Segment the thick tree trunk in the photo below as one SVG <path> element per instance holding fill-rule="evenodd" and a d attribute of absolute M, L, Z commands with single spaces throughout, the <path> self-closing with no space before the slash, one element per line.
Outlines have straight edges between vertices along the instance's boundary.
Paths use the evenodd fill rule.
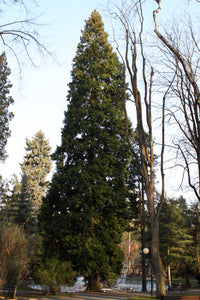
<path fill-rule="evenodd" d="M 88 279 L 88 285 L 87 290 L 90 291 L 99 291 L 100 289 L 100 278 L 99 274 L 97 274 L 90 276 Z"/>
<path fill-rule="evenodd" d="M 8 288 L 6 295 L 6 298 L 11 299 L 15 299 L 16 297 L 17 287 L 11 287 L 13 288 Z"/>
<path fill-rule="evenodd" d="M 168 267 L 168 287 L 171 288 L 171 269 L 169 264 Z"/>
<path fill-rule="evenodd" d="M 186 263 L 185 270 L 185 284 L 188 289 L 189 287 L 190 289 L 191 285 L 189 277 L 189 268 L 187 264 Z"/>
<path fill-rule="evenodd" d="M 171 286 L 171 270 L 169 260 L 170 250 L 169 252 L 169 247 L 168 245 L 167 252 L 167 266 L 168 280 L 168 287 L 170 290 Z"/>
<path fill-rule="evenodd" d="M 165 295 L 165 274 L 163 266 L 160 255 L 159 244 L 159 218 L 154 216 L 151 220 L 152 240 L 152 258 L 153 268 L 155 273 L 156 279 L 156 295 L 159 299 L 160 298 L 164 295 Z"/>

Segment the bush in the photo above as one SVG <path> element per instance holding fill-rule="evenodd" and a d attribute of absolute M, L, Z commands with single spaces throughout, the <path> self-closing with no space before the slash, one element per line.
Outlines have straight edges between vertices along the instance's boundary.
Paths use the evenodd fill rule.
<path fill-rule="evenodd" d="M 12 295 L 8 296 L 14 298 L 16 294 L 17 287 L 21 279 L 27 270 L 28 260 L 28 246 L 26 237 L 23 231 L 19 226 L 8 221 L 2 221 L 0 229 L 0 287 L 6 286 L 10 290 Z"/>
<path fill-rule="evenodd" d="M 56 258 L 47 258 L 45 261 L 38 266 L 35 266 L 34 277 L 36 279 L 37 283 L 41 285 L 43 289 L 43 293 L 46 294 L 50 292 L 50 293 L 54 295 L 61 291 L 60 290 L 61 285 L 67 284 L 69 285 L 73 284 L 76 277 L 76 273 L 72 270 L 72 267 L 70 262 L 61 262 Z"/>

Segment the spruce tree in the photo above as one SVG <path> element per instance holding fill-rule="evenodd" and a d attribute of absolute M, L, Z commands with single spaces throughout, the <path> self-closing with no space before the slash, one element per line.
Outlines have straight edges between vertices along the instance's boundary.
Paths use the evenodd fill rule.
<path fill-rule="evenodd" d="M 5 148 L 7 143 L 7 140 L 10 135 L 9 123 L 10 121 L 13 117 L 13 113 L 9 111 L 9 106 L 14 102 L 13 98 L 9 95 L 10 91 L 10 89 L 12 86 L 8 78 L 11 72 L 9 68 L 8 67 L 7 61 L 5 53 L 0 54 L 0 161 L 4 161 L 6 158 L 6 152 Z"/>
<path fill-rule="evenodd" d="M 78 271 L 88 279 L 88 289 L 99 289 L 99 276 L 106 277 L 120 272 L 123 255 L 118 245 L 120 242 L 127 216 L 126 190 L 125 185 L 126 168 L 130 157 L 129 149 L 126 140 L 126 131 L 124 109 L 124 82 L 123 67 L 108 41 L 108 36 L 104 29 L 104 25 L 98 12 L 94 11 L 86 22 L 77 50 L 75 58 L 73 59 L 72 80 L 69 86 L 68 99 L 68 108 L 65 114 L 61 145 L 57 149 L 53 156 L 56 162 L 57 169 L 53 177 L 51 187 L 43 203 L 40 219 L 47 253 L 52 256 L 54 251 L 60 255 L 60 260 L 70 259 Z"/>
<path fill-rule="evenodd" d="M 5 212 L 5 210 L 8 202 L 9 203 L 10 201 L 10 193 L 9 182 L 8 180 L 4 180 L 0 174 L 0 215 L 4 214 Z"/>
<path fill-rule="evenodd" d="M 22 208 L 23 206 L 23 213 L 20 208 L 19 214 L 20 213 L 19 219 L 23 214 L 23 222 L 28 223 L 30 228 L 31 226 L 33 230 L 36 224 L 39 211 L 42 203 L 42 199 L 46 194 L 48 186 L 48 182 L 46 178 L 50 171 L 52 166 L 50 153 L 51 149 L 49 141 L 45 139 L 44 133 L 40 130 L 30 141 L 27 137 L 25 150 L 26 150 L 23 163 L 21 165 L 22 173 L 22 177 L 21 194 L 20 194 L 18 206 Z"/>
<path fill-rule="evenodd" d="M 171 287 L 171 273 L 176 276 L 185 276 L 186 283 L 184 284 L 189 285 L 189 279 L 187 271 L 189 270 L 195 259 L 195 253 L 193 245 L 193 238 L 190 232 L 191 228 L 188 223 L 188 209 L 186 201 L 182 196 L 177 199 L 170 198 L 165 201 L 163 207 L 162 212 L 160 216 L 160 237 L 161 251 L 162 259 L 166 269 L 168 270 L 168 283 Z"/>

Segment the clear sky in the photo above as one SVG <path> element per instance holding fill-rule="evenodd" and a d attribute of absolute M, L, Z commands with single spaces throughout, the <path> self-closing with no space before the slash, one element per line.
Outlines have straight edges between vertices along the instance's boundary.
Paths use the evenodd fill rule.
<path fill-rule="evenodd" d="M 76 55 L 76 50 L 85 21 L 94 9 L 98 10 L 102 16 L 105 25 L 105 29 L 109 34 L 110 22 L 106 15 L 106 7 L 109 0 L 36 0 L 38 7 L 30 4 L 27 8 L 31 10 L 31 15 L 34 16 L 41 14 L 38 20 L 42 25 L 37 28 L 41 35 L 41 39 L 50 52 L 56 57 L 57 63 L 49 57 L 43 58 L 37 53 L 32 54 L 36 62 L 39 66 L 35 68 L 24 61 L 25 56 L 21 55 L 19 58 L 22 63 L 22 79 L 20 80 L 19 71 L 15 60 L 10 53 L 8 56 L 8 63 L 12 73 L 10 77 L 11 83 L 13 84 L 12 93 L 15 103 L 11 108 L 16 115 L 10 124 L 12 134 L 8 141 L 7 152 L 9 156 L 5 163 L 0 165 L 0 173 L 5 178 L 9 179 L 12 174 L 20 174 L 20 168 L 19 164 L 23 161 L 25 142 L 27 136 L 30 140 L 40 129 L 44 132 L 54 152 L 56 145 L 60 145 L 62 123 L 64 118 L 64 112 L 67 108 L 66 103 L 66 99 L 73 57 Z M 162 0 L 163 4 L 162 15 L 162 19 L 166 21 L 169 17 L 182 9 L 188 9 L 187 0 Z M 10 7 L 1 17 L 2 22 L 12 21 L 20 18 L 24 18 L 24 14 L 20 15 L 22 11 L 16 13 L 16 8 Z M 152 26 L 152 10 L 156 8 L 156 4 L 154 0 L 147 0 L 149 12 L 148 15 L 149 21 Z"/>

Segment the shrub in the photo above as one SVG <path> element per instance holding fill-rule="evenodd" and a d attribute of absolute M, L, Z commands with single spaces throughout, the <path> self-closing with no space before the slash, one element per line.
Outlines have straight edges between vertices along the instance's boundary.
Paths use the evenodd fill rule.
<path fill-rule="evenodd" d="M 14 298 L 16 294 L 17 287 L 21 279 L 27 270 L 28 260 L 28 246 L 26 237 L 23 231 L 19 226 L 8 221 L 2 221 L 0 229 L 0 286 L 6 286 L 10 289 L 11 293 L 10 297 Z"/>
<path fill-rule="evenodd" d="M 61 262 L 56 258 L 46 258 L 46 260 L 38 266 L 35 267 L 34 276 L 35 280 L 36 279 L 37 283 L 41 285 L 43 289 L 43 293 L 47 294 L 49 292 L 54 295 L 61 291 L 60 290 L 61 285 L 67 284 L 70 285 L 74 283 L 75 278 L 76 274 L 72 269 L 71 263 L 69 262 Z"/>

